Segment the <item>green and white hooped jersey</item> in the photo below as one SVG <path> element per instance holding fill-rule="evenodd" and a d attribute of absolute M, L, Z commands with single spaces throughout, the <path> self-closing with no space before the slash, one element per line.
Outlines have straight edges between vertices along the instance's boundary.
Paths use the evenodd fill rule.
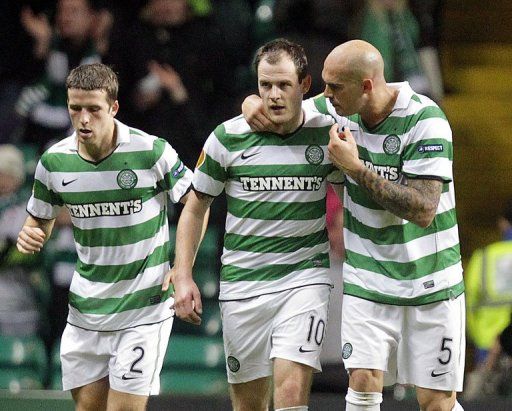
<path fill-rule="evenodd" d="M 170 249 L 167 216 L 167 194 L 172 202 L 178 202 L 191 186 L 192 174 L 181 161 L 173 148 L 164 140 L 129 127 L 116 120 L 118 146 L 112 154 L 98 163 L 88 162 L 79 156 L 77 139 L 75 134 L 55 144 L 42 155 L 36 170 L 33 193 L 26 210 L 35 217 L 46 219 L 54 219 L 62 206 L 67 206 L 71 216 L 78 258 L 70 289 L 68 323 L 90 330 L 111 331 L 158 322 L 170 317 L 171 291 L 163 293 L 161 287 L 164 276 L 169 267 Z"/>
<path fill-rule="evenodd" d="M 353 179 L 346 177 L 344 200 L 344 235 L 346 258 L 343 268 L 344 282 L 344 293 L 377 302 L 396 305 L 421 305 L 456 297 L 464 291 L 452 171 L 453 153 L 451 128 L 442 110 L 429 98 L 415 93 L 406 82 L 388 84 L 400 91 L 392 113 L 386 119 L 373 129 L 366 128 L 357 114 L 347 118 L 337 115 L 329 101 L 323 96 L 308 100 L 307 105 L 314 104 L 321 113 L 330 113 L 340 126 L 349 127 L 358 144 L 359 156 L 366 166 L 390 181 L 401 181 L 408 178 L 435 178 L 443 181 L 443 190 L 434 221 L 425 229 L 392 214 L 369 198 L 365 191 L 360 189 Z"/>
<path fill-rule="evenodd" d="M 333 122 L 331 117 L 306 109 L 303 126 L 292 134 L 285 136 L 268 133 L 254 133 L 241 115 L 218 126 L 207 140 L 194 174 L 194 190 L 216 197 L 225 189 L 227 200 L 227 214 L 222 261 L 220 292 L 219 300 L 237 300 L 313 284 L 332 284 L 328 274 L 329 263 L 329 245 L 325 224 L 326 202 L 326 182 L 343 183 L 344 177 L 327 158 L 328 131 Z"/>

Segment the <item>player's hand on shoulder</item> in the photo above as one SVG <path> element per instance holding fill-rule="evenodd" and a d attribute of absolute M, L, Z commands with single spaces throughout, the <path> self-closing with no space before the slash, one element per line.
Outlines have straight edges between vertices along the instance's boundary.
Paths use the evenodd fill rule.
<path fill-rule="evenodd" d="M 28 254 L 32 254 L 40 251 L 44 244 L 46 236 L 44 232 L 41 228 L 24 225 L 18 236 L 17 243 L 17 248 L 21 253 Z"/>
<path fill-rule="evenodd" d="M 179 274 L 175 268 L 173 267 L 166 276 L 162 288 L 164 291 L 168 289 L 170 283 L 172 283 L 174 287 L 174 303 L 173 307 L 178 318 L 196 325 L 201 325 L 202 303 L 200 293 L 198 287 L 192 279 L 191 275 L 184 276 Z"/>
<path fill-rule="evenodd" d="M 276 126 L 270 119 L 266 114 L 264 110 L 262 101 L 260 97 L 256 95 L 250 95 L 243 100 L 242 107 L 242 113 L 245 119 L 250 126 L 253 130 L 258 132 L 269 131 L 276 131 Z"/>

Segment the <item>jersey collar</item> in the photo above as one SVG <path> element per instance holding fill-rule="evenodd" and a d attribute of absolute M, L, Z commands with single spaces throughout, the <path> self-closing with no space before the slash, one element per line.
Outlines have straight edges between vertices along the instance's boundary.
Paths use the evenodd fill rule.
<path fill-rule="evenodd" d="M 386 84 L 391 88 L 399 90 L 399 94 L 395 103 L 394 109 L 405 109 L 409 106 L 411 98 L 415 94 L 407 81 L 403 82 L 391 83 Z"/>

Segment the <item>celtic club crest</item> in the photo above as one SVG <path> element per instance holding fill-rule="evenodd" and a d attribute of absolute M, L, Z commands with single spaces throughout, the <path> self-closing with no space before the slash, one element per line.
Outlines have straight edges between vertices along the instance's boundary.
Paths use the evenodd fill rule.
<path fill-rule="evenodd" d="M 317 165 L 321 164 L 324 158 L 324 152 L 322 148 L 320 146 L 316 145 L 309 145 L 306 149 L 305 153 L 305 157 L 306 159 L 310 164 Z"/>
<path fill-rule="evenodd" d="M 117 176 L 117 182 L 119 186 L 123 189 L 130 189 L 136 186 L 137 182 L 138 182 L 138 178 L 135 172 L 131 170 L 127 169 L 124 169 L 119 172 Z"/>
<path fill-rule="evenodd" d="M 399 152 L 400 147 L 401 143 L 400 139 L 397 135 L 391 134 L 386 137 L 383 142 L 383 149 L 386 154 L 395 154 Z"/>

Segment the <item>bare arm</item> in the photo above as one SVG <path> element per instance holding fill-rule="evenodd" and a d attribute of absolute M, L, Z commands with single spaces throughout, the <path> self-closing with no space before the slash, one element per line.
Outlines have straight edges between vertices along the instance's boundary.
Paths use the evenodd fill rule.
<path fill-rule="evenodd" d="M 330 129 L 329 157 L 334 164 L 352 178 L 368 193 L 371 198 L 390 212 L 397 216 L 412 222 L 424 228 L 428 227 L 434 219 L 442 191 L 442 182 L 431 179 L 421 179 L 409 180 L 407 185 L 398 184 L 390 181 L 380 176 L 375 172 L 367 168 L 359 159 L 357 145 L 350 131 L 346 129 L 338 135 L 338 129 L 336 124 Z"/>
<path fill-rule="evenodd" d="M 49 239 L 54 225 L 55 219 L 48 220 L 36 218 L 29 215 L 26 220 L 18 236 L 17 243 L 17 247 L 20 252 L 26 254 L 32 254 L 40 251 L 44 244 Z"/>
<path fill-rule="evenodd" d="M 209 208 L 214 198 L 204 194 L 193 191 L 187 194 L 185 206 L 181 213 L 177 228 L 175 258 L 174 266 L 170 272 L 168 277 L 173 284 L 175 289 L 174 299 L 175 301 L 174 306 L 177 316 L 183 320 L 196 324 L 201 324 L 202 304 L 199 290 L 193 279 L 192 270 L 196 254 L 206 229 L 209 212 Z M 168 289 L 168 281 L 163 286 L 163 290 Z"/>

